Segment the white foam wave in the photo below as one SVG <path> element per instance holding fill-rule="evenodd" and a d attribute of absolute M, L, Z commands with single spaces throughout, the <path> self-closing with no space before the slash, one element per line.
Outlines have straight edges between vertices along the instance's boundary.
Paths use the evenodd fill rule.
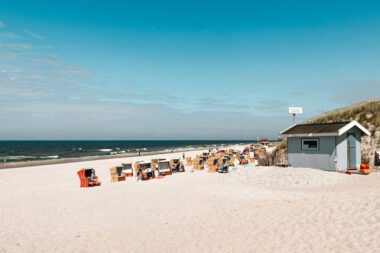
<path fill-rule="evenodd" d="M 44 159 L 58 159 L 59 157 L 59 155 L 53 155 L 51 156 L 42 156 L 39 158 Z"/>
<path fill-rule="evenodd" d="M 100 149 L 97 151 L 106 152 L 110 152 L 114 149 Z"/>
<path fill-rule="evenodd" d="M 38 157 L 32 156 L 24 156 L 20 155 L 22 156 L 10 156 L 0 157 L 1 160 L 22 160 L 35 159 Z"/>

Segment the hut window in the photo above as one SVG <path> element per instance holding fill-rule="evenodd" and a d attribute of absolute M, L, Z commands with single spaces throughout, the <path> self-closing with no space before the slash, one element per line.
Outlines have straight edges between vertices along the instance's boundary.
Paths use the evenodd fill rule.
<path fill-rule="evenodd" d="M 302 150 L 319 150 L 319 139 L 302 139 Z"/>

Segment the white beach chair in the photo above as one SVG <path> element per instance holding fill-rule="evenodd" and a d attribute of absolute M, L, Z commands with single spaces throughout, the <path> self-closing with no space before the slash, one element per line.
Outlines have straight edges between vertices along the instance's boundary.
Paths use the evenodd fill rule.
<path fill-rule="evenodd" d="M 170 161 L 159 161 L 158 166 L 158 174 L 161 175 L 172 175 L 172 171 Z"/>
<path fill-rule="evenodd" d="M 128 163 L 124 164 L 123 162 L 122 166 L 122 170 L 125 174 L 126 177 L 133 177 L 133 172 L 132 163 Z"/>

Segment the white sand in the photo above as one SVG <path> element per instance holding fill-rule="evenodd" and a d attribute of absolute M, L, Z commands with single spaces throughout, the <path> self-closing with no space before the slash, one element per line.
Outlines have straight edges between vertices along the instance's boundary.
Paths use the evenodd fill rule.
<path fill-rule="evenodd" d="M 123 162 L 141 160 L 141 157 L 41 166 L 37 167 L 0 170 L 0 252 L 210 252 L 380 252 L 380 173 L 367 176 L 341 174 L 310 169 L 262 167 L 240 168 L 229 174 L 208 173 L 204 171 L 187 172 L 144 182 L 137 182 L 135 178 L 130 178 L 125 182 L 111 183 L 108 168 Z M 80 188 L 76 171 L 82 167 L 94 167 L 102 182 L 102 187 Z M 180 153 L 160 156 L 179 157 Z"/>

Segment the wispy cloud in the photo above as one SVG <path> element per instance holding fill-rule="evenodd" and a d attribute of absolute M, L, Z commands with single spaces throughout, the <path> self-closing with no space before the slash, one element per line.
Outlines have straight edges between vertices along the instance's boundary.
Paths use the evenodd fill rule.
<path fill-rule="evenodd" d="M 2 124 L 0 124 L 0 139 L 95 139 L 102 133 L 101 139 L 171 139 L 175 138 L 188 139 L 219 139 L 246 138 L 256 139 L 258 132 L 267 137 L 276 137 L 276 133 L 286 126 L 287 118 L 279 117 L 270 120 L 265 116 L 256 115 L 255 105 L 249 94 L 241 94 L 235 98 L 227 90 L 214 91 L 194 96 L 183 93 L 179 88 L 177 93 L 175 88 L 159 84 L 155 86 L 141 84 L 137 79 L 110 85 L 110 80 L 93 79 L 89 71 L 75 64 L 62 60 L 51 47 L 44 45 L 43 36 L 29 31 L 23 31 L 19 37 L 7 28 L 6 34 L 4 31 L 0 45 L 0 112 Z M 261 101 L 258 106 L 270 111 L 283 106 L 280 101 Z M 112 124 L 112 131 L 103 132 Z M 262 124 L 257 122 L 267 122 Z"/>
<path fill-rule="evenodd" d="M 24 33 L 35 39 L 44 39 L 45 37 L 39 34 L 28 30 L 24 30 Z"/>
<path fill-rule="evenodd" d="M 13 50 L 26 49 L 30 49 L 34 47 L 31 44 L 25 43 L 5 42 L 7 43 L 0 43 L 0 49 L 8 49 Z"/>
<path fill-rule="evenodd" d="M 5 25 L 1 20 L 0 22 L 0 29 L 4 28 L 5 26 Z"/>
<path fill-rule="evenodd" d="M 11 97 L 16 100 L 25 99 L 49 99 L 53 97 L 58 98 L 64 98 L 76 93 L 79 89 L 80 83 L 87 79 L 89 72 L 77 65 L 64 62 L 48 47 L 38 44 L 38 42 L 31 42 L 9 31 L 0 34 L 3 38 L 0 44 L 0 97 Z"/>
<path fill-rule="evenodd" d="M 0 38 L 9 39 L 17 39 L 22 38 L 22 36 L 15 33 L 9 32 L 3 32 L 1 33 L 0 34 Z"/>

